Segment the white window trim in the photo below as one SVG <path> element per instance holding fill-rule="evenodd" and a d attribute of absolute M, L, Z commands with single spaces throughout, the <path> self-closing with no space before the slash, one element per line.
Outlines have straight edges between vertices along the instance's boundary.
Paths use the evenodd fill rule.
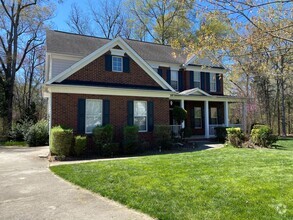
<path fill-rule="evenodd" d="M 199 83 L 199 87 L 197 88 L 201 89 L 201 73 L 196 71 L 193 72 L 194 76 L 193 77 L 194 77 L 193 84 L 195 85 L 193 85 L 196 89 L 195 84 L 195 83 Z M 198 75 L 199 77 L 199 81 L 198 79 L 197 81 L 195 76 Z"/>
<path fill-rule="evenodd" d="M 133 102 L 133 123 L 136 116 L 135 115 L 135 103 L 138 102 L 142 102 L 146 103 L 146 110 L 147 110 L 146 114 L 145 118 L 146 116 L 146 130 L 139 130 L 139 132 L 148 132 L 148 105 L 147 101 L 143 101 L 137 100 Z M 140 117 L 142 116 L 137 116 Z"/>
<path fill-rule="evenodd" d="M 201 117 L 200 116 L 201 122 L 201 127 L 196 127 L 196 125 L 194 125 L 194 128 L 197 129 L 202 129 L 203 128 L 202 125 L 203 125 L 202 120 L 202 108 L 200 107 L 194 107 L 194 113 L 195 111 L 195 109 L 198 108 L 200 109 Z M 194 119 L 200 119 L 195 117 L 195 116 L 195 112 L 194 114 Z"/>
<path fill-rule="evenodd" d="M 102 122 L 101 127 L 103 124 L 103 100 L 99 99 L 86 99 L 85 102 L 87 102 L 88 100 L 92 100 L 97 101 L 101 103 L 101 116 L 102 120 L 101 120 Z M 86 126 L 87 128 L 86 119 L 87 115 L 86 112 L 86 108 L 87 104 L 85 103 L 85 134 L 92 134 L 92 132 L 87 132 Z"/>
<path fill-rule="evenodd" d="M 210 92 L 216 92 L 217 91 L 216 78 L 216 73 L 210 73 Z"/>
<path fill-rule="evenodd" d="M 119 56 L 112 56 L 112 72 L 123 72 L 123 57 Z M 114 65 L 113 62 L 114 64 L 113 60 L 114 58 L 118 58 L 121 59 L 121 71 L 115 70 L 113 69 Z"/>

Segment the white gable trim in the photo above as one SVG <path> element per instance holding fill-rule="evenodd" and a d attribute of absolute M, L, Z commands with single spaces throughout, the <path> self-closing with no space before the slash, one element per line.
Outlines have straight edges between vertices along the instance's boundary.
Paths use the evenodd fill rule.
<path fill-rule="evenodd" d="M 202 90 L 198 88 L 194 88 L 192 89 L 186 90 L 179 93 L 181 95 L 192 95 L 196 93 L 199 93 L 205 96 L 206 96 L 210 97 L 211 95 Z"/>
<path fill-rule="evenodd" d="M 163 89 L 167 89 L 173 91 L 175 90 L 160 76 L 153 70 L 151 66 L 138 55 L 121 37 L 117 37 L 111 41 L 79 61 L 71 66 L 71 67 L 67 69 L 47 82 L 46 84 L 51 84 L 54 82 L 61 82 L 82 68 L 92 62 L 99 57 L 117 45 L 129 55 L 148 75 L 160 85 Z"/>

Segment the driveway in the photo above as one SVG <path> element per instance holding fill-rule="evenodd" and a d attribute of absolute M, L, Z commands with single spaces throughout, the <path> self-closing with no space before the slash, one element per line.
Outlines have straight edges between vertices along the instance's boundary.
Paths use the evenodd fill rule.
<path fill-rule="evenodd" d="M 117 203 L 85 190 L 71 184 L 52 174 L 48 168 L 48 163 L 46 159 L 39 158 L 38 155 L 48 153 L 48 147 L 39 147 L 37 148 L 18 148 L 8 149 L 0 148 L 0 219 L 55 219 L 97 219 L 101 220 L 106 219 L 151 219 L 150 217 L 125 207 Z"/>

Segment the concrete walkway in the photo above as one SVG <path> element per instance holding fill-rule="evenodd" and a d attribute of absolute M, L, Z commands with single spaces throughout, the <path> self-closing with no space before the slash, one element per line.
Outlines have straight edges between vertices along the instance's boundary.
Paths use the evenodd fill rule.
<path fill-rule="evenodd" d="M 0 148 L 0 219 L 20 219 L 24 220 L 41 219 L 63 219 L 96 219 L 100 220 L 117 219 L 130 219 L 137 220 L 152 219 L 148 216 L 130 209 L 117 203 L 85 190 L 71 184 L 52 174 L 48 168 L 48 163 L 46 159 L 41 159 L 37 156 L 48 153 L 48 147 L 39 147 L 37 148 L 28 148 L 8 149 Z"/>

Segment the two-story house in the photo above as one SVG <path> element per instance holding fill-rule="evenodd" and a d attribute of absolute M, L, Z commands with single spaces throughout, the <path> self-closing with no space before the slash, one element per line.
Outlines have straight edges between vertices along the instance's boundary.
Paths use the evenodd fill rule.
<path fill-rule="evenodd" d="M 203 135 L 206 139 L 214 135 L 214 127 L 221 125 L 229 126 L 229 102 L 245 102 L 245 100 L 229 96 L 223 96 L 223 76 L 225 69 L 221 66 L 213 66 L 208 59 L 196 60 L 194 56 L 189 56 L 171 47 L 152 43 L 123 39 L 119 37 L 112 40 L 55 31 L 47 31 L 46 75 L 47 79 L 44 85 L 44 90 L 48 98 L 50 126 L 62 125 L 73 129 L 76 134 L 90 134 L 95 126 L 111 123 L 115 128 L 115 139 L 120 143 L 122 139 L 123 127 L 127 125 L 138 125 L 140 133 L 140 138 L 151 141 L 153 140 L 153 130 L 155 125 L 169 125 L 175 127 L 172 117 L 172 109 L 176 104 L 187 110 L 187 120 L 180 126 L 189 127 L 194 135 Z M 203 69 L 202 66 L 209 66 Z"/>

